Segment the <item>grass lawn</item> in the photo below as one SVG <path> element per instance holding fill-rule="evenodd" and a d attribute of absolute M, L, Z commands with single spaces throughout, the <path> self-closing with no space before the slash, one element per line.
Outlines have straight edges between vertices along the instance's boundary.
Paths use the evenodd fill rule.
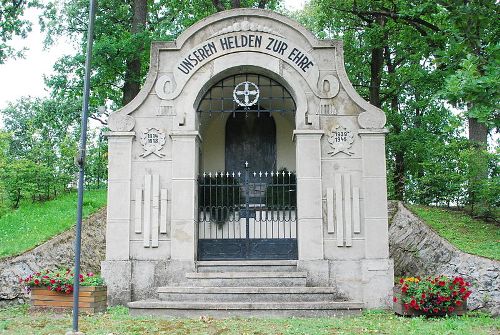
<path fill-rule="evenodd" d="M 20 208 L 6 214 L 0 218 L 0 258 L 19 254 L 35 247 L 50 239 L 50 238 L 67 230 L 75 224 L 76 220 L 77 192 L 71 192 L 63 194 L 56 199 L 41 203 L 37 203 L 25 202 L 21 204 Z M 84 216 L 94 213 L 106 204 L 106 190 L 90 190 L 85 192 L 84 197 Z"/>
<path fill-rule="evenodd" d="M 414 334 L 437 335 L 469 335 L 498 334 L 500 330 L 500 319 L 495 319 L 484 314 L 472 313 L 468 316 L 430 319 L 422 318 L 410 318 L 398 317 L 388 311 L 366 311 L 362 316 L 356 317 L 328 318 L 290 318 L 262 319 L 235 318 L 218 320 L 182 319 L 165 320 L 150 318 L 139 318 L 129 317 L 127 308 L 121 307 L 110 308 L 107 313 L 92 316 L 84 316 L 80 318 L 80 330 L 87 334 L 142 335 L 152 334 L 185 335 L 197 334 L 238 335 L 250 334 L 261 335 L 269 334 L 289 335 L 308 334 L 312 335 L 369 334 L 399 334 L 410 335 Z M 69 314 L 57 315 L 50 313 L 39 313 L 33 314 L 28 312 L 28 306 L 24 305 L 12 308 L 0 309 L 0 333 L 7 335 L 20 334 L 27 335 L 32 334 L 43 335 L 62 334 L 71 329 L 71 318 Z"/>
<path fill-rule="evenodd" d="M 474 219 L 462 212 L 458 211 L 440 208 L 424 206 L 410 205 L 410 209 L 423 220 L 439 234 L 462 251 L 473 254 L 498 260 L 500 260 L 500 229 L 498 225 Z"/>

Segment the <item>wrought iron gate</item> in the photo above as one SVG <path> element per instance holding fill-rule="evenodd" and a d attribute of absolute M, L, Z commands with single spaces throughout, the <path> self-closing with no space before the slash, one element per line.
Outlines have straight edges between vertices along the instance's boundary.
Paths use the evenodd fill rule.
<path fill-rule="evenodd" d="M 247 167 L 244 172 L 231 172 L 203 173 L 198 179 L 198 211 L 199 215 L 198 226 L 198 260 L 257 259 L 297 259 L 297 240 L 296 177 L 294 173 L 286 170 L 267 172 L 250 172 Z"/>

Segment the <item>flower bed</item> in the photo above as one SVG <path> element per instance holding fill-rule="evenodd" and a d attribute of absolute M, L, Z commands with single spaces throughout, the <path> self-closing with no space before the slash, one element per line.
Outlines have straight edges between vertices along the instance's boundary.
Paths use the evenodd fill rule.
<path fill-rule="evenodd" d="M 73 292 L 74 274 L 69 270 L 61 270 L 53 271 L 47 270 L 35 273 L 25 278 L 21 278 L 20 282 L 26 285 L 27 290 L 31 292 L 31 304 L 33 309 L 42 308 L 60 309 L 64 310 L 71 309 L 73 304 Z M 79 305 L 80 312 L 93 313 L 106 310 L 107 290 L 101 277 L 92 273 L 84 275 L 80 274 Z"/>
<path fill-rule="evenodd" d="M 394 289 L 394 300 L 393 309 L 395 313 L 400 315 L 415 316 L 422 315 L 431 316 L 454 315 L 463 315 L 467 311 L 466 302 L 471 293 L 469 287 L 472 286 L 461 277 L 455 277 L 451 278 L 444 276 L 434 277 L 430 277 L 423 279 L 416 277 L 402 278 L 399 283 Z"/>

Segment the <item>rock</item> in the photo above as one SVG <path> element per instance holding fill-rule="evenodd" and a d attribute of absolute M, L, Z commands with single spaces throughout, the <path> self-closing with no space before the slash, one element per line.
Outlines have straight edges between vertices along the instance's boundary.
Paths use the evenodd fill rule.
<path fill-rule="evenodd" d="M 55 237 L 43 244 L 33 249 L 18 256 L 11 257 L 0 260 L 0 306 L 21 302 L 29 299 L 27 294 L 19 282 L 19 277 L 25 277 L 34 272 L 46 269 L 55 269 L 60 266 L 74 268 L 74 253 L 73 249 L 75 229 L 73 228 Z M 82 227 L 82 239 L 81 268 L 82 272 L 100 272 L 100 262 L 105 259 L 105 240 L 106 218 L 106 207 L 84 220 Z"/>
<path fill-rule="evenodd" d="M 437 234 L 427 225 L 410 211 L 400 202 L 391 202 L 397 204 L 397 210 L 393 217 L 389 230 L 390 255 L 394 260 L 395 276 L 433 276 L 438 275 L 461 276 L 467 281 L 471 282 L 473 292 L 468 301 L 469 310 L 482 309 L 491 313 L 496 316 L 500 314 L 500 262 L 486 258 L 465 253 L 459 250 Z"/>

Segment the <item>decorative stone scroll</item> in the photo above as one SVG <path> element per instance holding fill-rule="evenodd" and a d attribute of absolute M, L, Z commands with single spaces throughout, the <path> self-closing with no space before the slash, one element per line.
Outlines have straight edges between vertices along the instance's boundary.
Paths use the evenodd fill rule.
<path fill-rule="evenodd" d="M 167 234 L 167 220 L 168 216 L 167 209 L 167 189 L 160 189 L 160 180 L 159 175 L 154 175 L 146 174 L 144 180 L 144 188 L 136 189 L 135 196 L 135 205 L 134 230 L 136 234 L 143 234 L 143 241 L 146 248 L 159 246 L 159 233 L 163 234 Z"/>
<path fill-rule="evenodd" d="M 359 115 L 358 118 L 358 122 L 362 128 L 369 129 L 378 129 L 383 128 L 386 122 L 386 116 L 384 112 L 380 110 L 367 110 Z"/>
<path fill-rule="evenodd" d="M 336 96 L 339 92 L 340 88 L 340 84 L 338 79 L 333 75 L 332 74 L 328 74 L 321 79 L 319 85 L 319 92 L 326 98 L 332 98 Z"/>
<path fill-rule="evenodd" d="M 135 120 L 132 116 L 120 114 L 121 113 L 113 113 L 109 115 L 108 120 L 108 124 L 109 128 L 113 131 L 124 131 L 122 132 L 130 131 L 134 128 L 135 124 Z"/>
<path fill-rule="evenodd" d="M 166 143 L 166 136 L 164 132 L 156 128 L 147 128 L 147 130 L 141 134 L 140 141 L 141 145 L 143 146 L 144 152 L 141 154 L 139 156 L 144 158 L 152 154 L 153 154 L 161 158 L 166 155 L 160 151 Z"/>
<path fill-rule="evenodd" d="M 225 34 L 235 32 L 243 31 L 260 32 L 264 32 L 282 37 L 284 37 L 273 30 L 273 29 L 263 25 L 252 22 L 246 21 L 237 22 L 220 30 L 213 34 L 210 38 L 216 37 Z"/>
<path fill-rule="evenodd" d="M 158 78 L 155 87 L 155 92 L 161 100 L 162 99 L 167 99 L 169 94 L 170 94 L 175 90 L 176 86 L 176 84 L 175 80 L 171 74 L 164 74 Z"/>
<path fill-rule="evenodd" d="M 352 176 L 348 174 L 335 174 L 334 179 L 334 188 L 327 188 L 327 227 L 328 233 L 336 233 L 337 237 L 337 247 L 348 247 L 352 246 L 352 236 L 353 232 L 358 235 L 361 231 L 360 219 L 360 191 L 359 187 L 353 187 L 351 182 Z"/>
<path fill-rule="evenodd" d="M 327 140 L 331 147 L 332 151 L 327 152 L 329 155 L 333 156 L 341 152 L 346 153 L 344 154 L 351 155 L 355 153 L 350 150 L 354 141 L 354 133 L 351 131 L 340 125 L 338 125 L 329 133 Z"/>

